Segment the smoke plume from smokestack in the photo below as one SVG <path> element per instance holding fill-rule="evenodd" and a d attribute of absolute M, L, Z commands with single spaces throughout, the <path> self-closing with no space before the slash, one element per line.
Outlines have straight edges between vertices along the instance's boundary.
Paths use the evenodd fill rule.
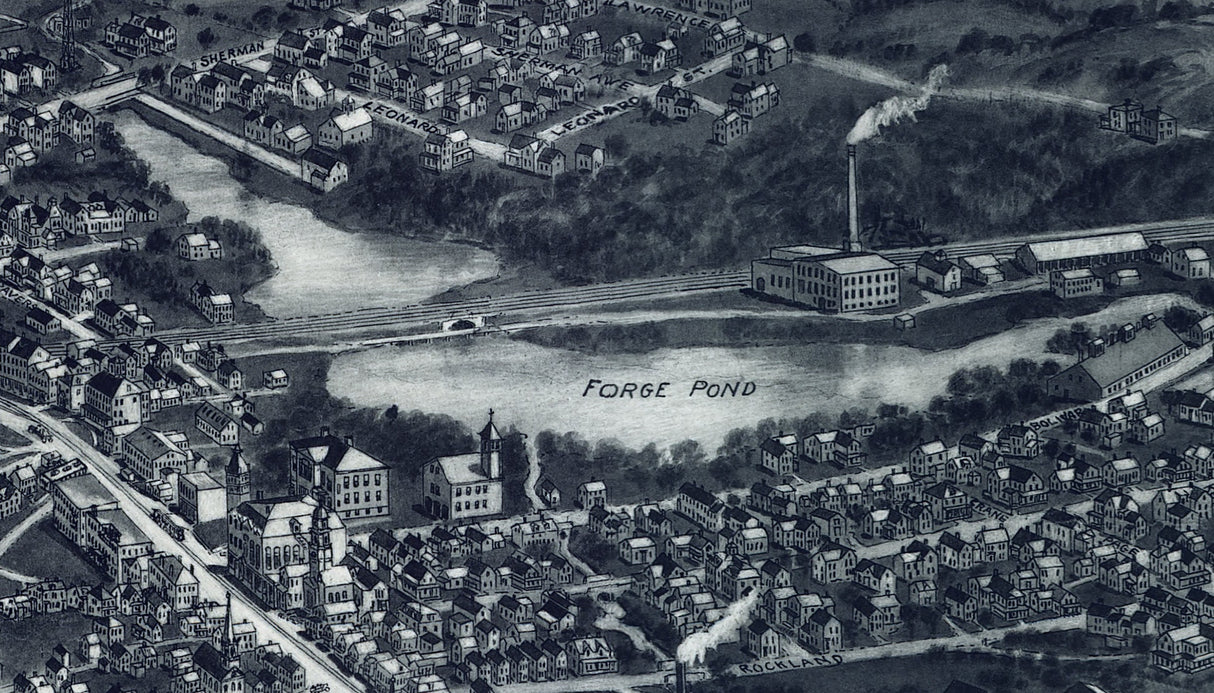
<path fill-rule="evenodd" d="M 930 71 L 927 82 L 917 96 L 894 96 L 871 107 L 862 114 L 847 136 L 847 144 L 853 145 L 878 135 L 881 127 L 889 126 L 909 117 L 913 120 L 915 113 L 926 108 L 948 76 L 948 67 L 942 63 Z"/>
<path fill-rule="evenodd" d="M 694 666 L 704 661 L 707 652 L 725 641 L 731 633 L 741 628 L 749 618 L 750 613 L 757 603 L 759 595 L 757 589 L 752 589 L 746 596 L 730 605 L 725 616 L 710 626 L 707 630 L 695 633 L 689 636 L 678 646 L 676 656 L 677 661 Z"/>

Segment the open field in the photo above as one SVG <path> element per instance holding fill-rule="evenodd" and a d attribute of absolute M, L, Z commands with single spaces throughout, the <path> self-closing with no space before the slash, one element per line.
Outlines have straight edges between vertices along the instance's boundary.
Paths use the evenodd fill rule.
<path fill-rule="evenodd" d="M 103 577 L 77 553 L 77 549 L 55 529 L 52 519 L 48 518 L 39 522 L 14 543 L 12 547 L 0 560 L 0 565 L 29 576 L 59 579 L 68 585 L 83 584 L 94 585 Z"/>
<path fill-rule="evenodd" d="M 80 637 L 91 630 L 91 622 L 89 618 L 75 611 L 68 611 L 60 613 L 39 615 L 23 621 L 0 620 L 0 664 L 7 679 L 19 672 L 43 672 L 45 663 L 50 657 L 55 646 L 61 644 L 75 653 L 78 649 Z"/>

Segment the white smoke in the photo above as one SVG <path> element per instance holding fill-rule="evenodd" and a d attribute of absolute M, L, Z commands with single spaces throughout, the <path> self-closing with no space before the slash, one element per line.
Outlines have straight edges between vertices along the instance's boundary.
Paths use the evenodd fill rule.
<path fill-rule="evenodd" d="M 932 69 L 919 94 L 915 96 L 894 96 L 867 109 L 856 122 L 847 137 L 847 144 L 853 145 L 878 135 L 881 127 L 889 126 L 907 118 L 914 120 L 914 114 L 926 108 L 949 74 L 947 65 L 941 64 Z"/>
<path fill-rule="evenodd" d="M 725 616 L 711 625 L 708 629 L 690 635 L 678 646 L 676 656 L 678 661 L 688 665 L 694 666 L 703 662 L 708 651 L 725 641 L 730 635 L 738 630 L 749 620 L 749 616 L 758 601 L 759 593 L 758 589 L 752 589 L 747 595 L 729 606 Z"/>

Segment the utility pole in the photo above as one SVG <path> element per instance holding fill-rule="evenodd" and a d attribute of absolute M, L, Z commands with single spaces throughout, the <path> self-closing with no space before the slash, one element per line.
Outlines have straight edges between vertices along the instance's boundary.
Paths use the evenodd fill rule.
<path fill-rule="evenodd" d="M 63 9 L 61 15 L 62 19 L 61 30 L 61 51 L 60 70 L 63 74 L 79 70 L 81 66 L 75 54 L 75 25 L 73 0 L 64 0 Z"/>

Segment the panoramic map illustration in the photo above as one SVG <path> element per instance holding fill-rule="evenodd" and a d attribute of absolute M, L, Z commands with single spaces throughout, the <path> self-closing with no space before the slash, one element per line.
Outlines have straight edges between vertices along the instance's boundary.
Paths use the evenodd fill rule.
<path fill-rule="evenodd" d="M 1214 693 L 1214 524 L 1214 2 L 1191 0 L 0 0 L 0 693 Z"/>

